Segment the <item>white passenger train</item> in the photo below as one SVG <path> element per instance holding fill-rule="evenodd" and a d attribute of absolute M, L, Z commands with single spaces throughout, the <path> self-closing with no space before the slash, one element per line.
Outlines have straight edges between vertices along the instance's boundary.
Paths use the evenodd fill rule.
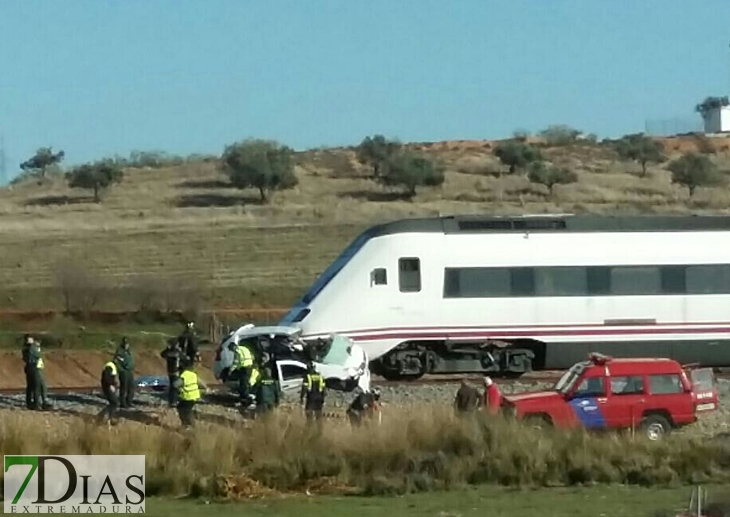
<path fill-rule="evenodd" d="M 405 220 L 376 226 L 359 235 L 324 272 L 280 323 L 302 327 L 304 337 L 341 333 L 363 345 L 373 362 L 373 370 L 390 378 L 436 373 L 501 371 L 519 373 L 529 369 L 565 368 L 584 358 L 589 351 L 619 356 L 659 356 L 711 366 L 730 366 L 730 216 L 650 216 L 628 217 L 566 215 L 560 216 L 487 217 L 471 216 Z"/>

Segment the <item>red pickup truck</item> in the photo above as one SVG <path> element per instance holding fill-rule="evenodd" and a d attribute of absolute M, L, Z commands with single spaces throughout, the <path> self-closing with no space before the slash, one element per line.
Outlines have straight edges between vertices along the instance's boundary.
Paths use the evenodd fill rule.
<path fill-rule="evenodd" d="M 567 428 L 581 426 L 592 429 L 614 429 L 639 428 L 651 440 L 658 440 L 675 428 L 696 422 L 698 413 L 716 410 L 718 406 L 718 396 L 712 369 L 684 368 L 675 360 L 660 358 L 613 358 L 598 354 L 590 354 L 588 361 L 577 363 L 567 370 L 551 390 L 504 396 L 501 409 L 508 415 L 537 424 L 546 424 Z"/>

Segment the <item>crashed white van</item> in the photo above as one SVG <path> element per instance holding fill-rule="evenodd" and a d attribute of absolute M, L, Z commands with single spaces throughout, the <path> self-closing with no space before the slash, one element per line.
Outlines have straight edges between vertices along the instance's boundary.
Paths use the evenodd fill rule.
<path fill-rule="evenodd" d="M 249 324 L 241 327 L 224 338 L 217 349 L 212 371 L 216 378 L 232 388 L 237 388 L 237 381 L 227 381 L 234 358 L 234 353 L 228 348 L 231 343 L 238 344 L 242 341 L 256 340 L 263 353 L 275 358 L 276 370 L 273 374 L 277 376 L 283 391 L 300 390 L 306 371 L 307 348 L 315 346 L 315 342 L 307 342 L 300 339 L 301 329 L 287 326 L 263 326 L 259 327 Z M 370 374 L 368 357 L 363 349 L 349 338 L 339 335 L 332 335 L 324 343 L 324 348 L 318 351 L 318 359 L 313 362 L 316 371 L 325 378 L 328 388 L 348 392 L 358 388 L 366 392 L 370 391 Z"/>

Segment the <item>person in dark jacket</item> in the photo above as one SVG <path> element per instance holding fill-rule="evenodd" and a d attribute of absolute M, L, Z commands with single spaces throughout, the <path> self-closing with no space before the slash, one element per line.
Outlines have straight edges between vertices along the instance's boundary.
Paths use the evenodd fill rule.
<path fill-rule="evenodd" d="M 178 391 L 175 387 L 175 383 L 179 378 L 183 356 L 183 352 L 180 345 L 180 339 L 176 338 L 168 341 L 167 347 L 161 352 L 161 356 L 165 359 L 166 363 L 168 379 L 168 403 L 169 407 L 174 407 L 177 403 Z"/>
<path fill-rule="evenodd" d="M 32 336 L 26 334 L 24 337 L 24 342 L 22 352 L 22 357 L 24 365 L 24 370 L 26 381 L 26 409 L 35 409 L 37 404 L 35 364 L 31 360 L 31 349 L 34 344 L 34 340 Z"/>
<path fill-rule="evenodd" d="M 464 413 L 476 410 L 480 407 L 481 397 L 482 399 L 480 392 L 475 388 L 469 385 L 465 379 L 462 379 L 460 387 L 457 392 L 454 403 L 455 407 L 459 412 Z"/>
<path fill-rule="evenodd" d="M 121 342 L 115 354 L 114 360 L 119 368 L 119 374 L 120 388 L 119 395 L 120 407 L 124 408 L 128 408 L 132 407 L 134 392 L 134 376 L 133 372 L 134 368 L 133 356 L 130 350 L 130 344 L 127 337 L 123 337 Z"/>
<path fill-rule="evenodd" d="M 347 415 L 349 420 L 352 425 L 360 425 L 364 418 L 370 418 L 377 410 L 380 397 L 380 391 L 375 387 L 372 391 L 364 392 L 360 392 L 347 409 Z"/>
<path fill-rule="evenodd" d="M 300 403 L 304 403 L 306 397 L 305 410 L 308 422 L 315 420 L 320 421 L 325 398 L 325 379 L 315 370 L 314 365 L 310 362 L 308 366 L 307 374 L 302 385 L 302 390 L 300 394 Z"/>
<path fill-rule="evenodd" d="M 268 413 L 278 406 L 280 401 L 280 386 L 278 380 L 273 379 L 270 367 L 265 367 L 262 371 L 261 379 L 258 385 L 258 389 L 256 395 L 257 413 L 264 414 Z"/>
<path fill-rule="evenodd" d="M 119 395 L 120 391 L 120 369 L 116 357 L 104 365 L 101 376 L 101 383 L 102 391 L 108 403 L 108 405 L 99 413 L 98 417 L 107 421 L 113 424 L 117 423 L 117 416 L 120 403 Z"/>
<path fill-rule="evenodd" d="M 198 349 L 198 339 L 195 332 L 194 322 L 190 321 L 186 323 L 186 328 L 180 336 L 181 346 L 183 352 L 188 359 L 194 362 L 200 361 L 200 355 Z"/>

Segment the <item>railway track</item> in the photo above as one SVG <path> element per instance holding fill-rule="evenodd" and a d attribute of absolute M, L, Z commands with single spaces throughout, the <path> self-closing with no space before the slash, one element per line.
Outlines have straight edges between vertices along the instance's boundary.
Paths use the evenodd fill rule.
<path fill-rule="evenodd" d="M 428 375 L 418 379 L 403 381 L 395 381 L 387 380 L 374 376 L 372 382 L 374 386 L 406 387 L 410 386 L 431 384 L 435 385 L 459 383 L 463 377 L 472 383 L 480 383 L 484 376 L 479 375 Z M 528 384 L 539 382 L 555 382 L 560 376 L 560 372 L 535 372 L 518 378 L 499 378 L 495 377 L 495 381 L 501 384 L 523 383 Z M 90 386 L 59 387 L 48 387 L 48 394 L 89 394 L 102 391 L 98 385 Z M 0 395 L 17 395 L 25 392 L 25 387 L 14 387 L 10 388 L 0 388 Z M 218 383 L 209 383 L 208 387 L 213 391 L 223 390 L 223 385 Z M 137 387 L 136 391 L 155 392 L 165 391 L 149 387 Z"/>
<path fill-rule="evenodd" d="M 387 380 L 373 375 L 372 385 L 379 387 L 401 387 L 405 388 L 409 386 L 455 384 L 464 379 L 473 384 L 480 384 L 484 376 L 478 374 L 450 375 L 427 375 L 418 379 L 404 381 L 400 380 Z M 517 378 L 506 378 L 494 377 L 495 382 L 502 385 L 548 383 L 555 383 L 559 379 L 563 372 L 559 371 L 539 371 L 529 373 Z M 101 391 L 99 385 L 93 386 L 53 387 L 48 388 L 49 394 L 89 394 Z M 18 395 L 25 392 L 25 387 L 14 387 L 10 388 L 0 388 L 0 395 Z M 724 369 L 715 372 L 716 379 L 730 380 L 730 370 Z M 208 386 L 214 393 L 223 390 L 223 385 L 218 383 L 209 383 Z M 136 391 L 147 392 L 160 392 L 164 390 L 147 387 L 137 387 Z"/>

